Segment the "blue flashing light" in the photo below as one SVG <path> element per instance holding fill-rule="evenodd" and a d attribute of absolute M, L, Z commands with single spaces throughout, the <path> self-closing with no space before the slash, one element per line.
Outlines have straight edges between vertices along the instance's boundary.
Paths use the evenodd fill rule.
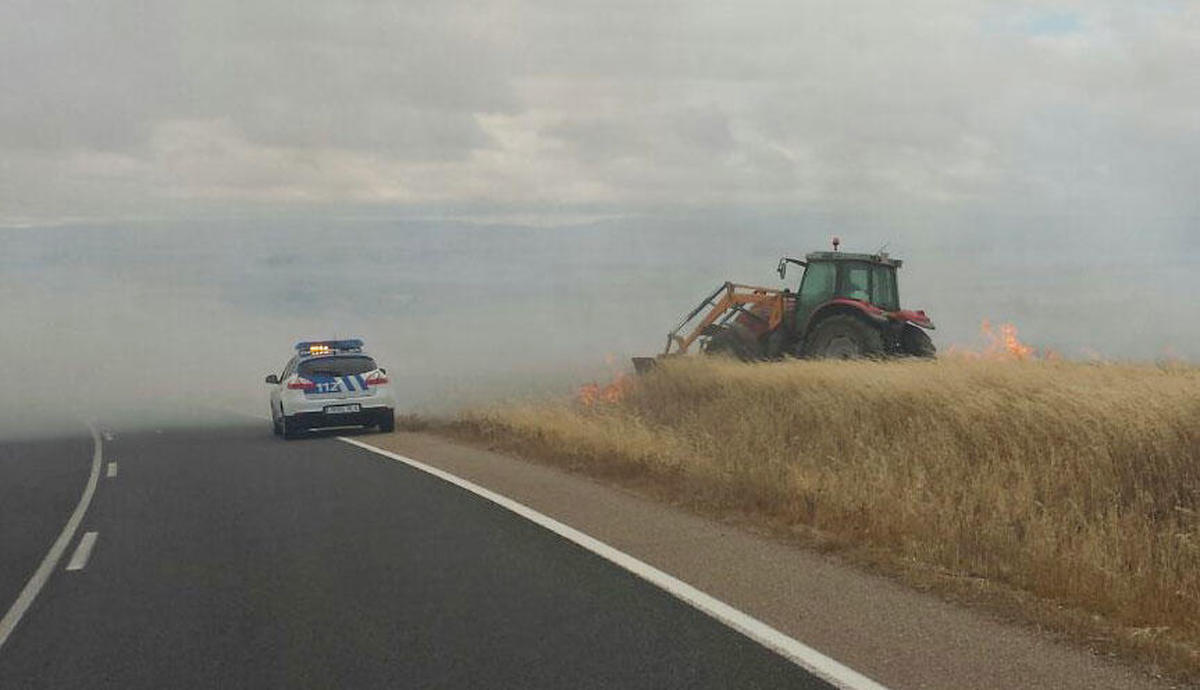
<path fill-rule="evenodd" d="M 338 352 L 346 352 L 361 351 L 363 344 L 362 339 L 347 339 L 343 340 L 307 341 L 296 343 L 295 348 L 300 355 L 327 354 L 332 354 Z"/>

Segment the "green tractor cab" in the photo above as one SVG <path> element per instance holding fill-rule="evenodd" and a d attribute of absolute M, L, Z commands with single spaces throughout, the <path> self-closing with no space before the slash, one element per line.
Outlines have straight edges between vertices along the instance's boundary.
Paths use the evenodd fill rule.
<path fill-rule="evenodd" d="M 835 251 L 809 253 L 803 261 L 786 257 L 780 260 L 778 269 L 781 279 L 785 279 L 788 263 L 804 266 L 804 271 L 794 298 L 793 320 L 787 338 L 791 353 L 798 356 L 847 358 L 907 355 L 921 357 L 934 357 L 936 350 L 927 332 L 936 328 L 923 310 L 907 310 L 900 307 L 897 273 L 903 262 L 884 253 L 859 254 Z"/>

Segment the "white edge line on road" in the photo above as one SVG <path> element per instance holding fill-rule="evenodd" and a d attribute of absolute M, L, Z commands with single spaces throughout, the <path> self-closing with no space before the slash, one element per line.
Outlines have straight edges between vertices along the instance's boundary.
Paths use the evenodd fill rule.
<path fill-rule="evenodd" d="M 118 463 L 114 461 L 107 463 L 106 474 L 106 478 L 115 478 L 118 473 Z"/>
<path fill-rule="evenodd" d="M 98 536 L 98 532 L 90 531 L 84 534 L 76 548 L 65 569 L 68 571 L 76 571 L 81 570 L 86 566 Z"/>
<path fill-rule="evenodd" d="M 349 437 L 337 437 L 342 441 L 405 464 L 469 491 L 545 528 L 655 585 L 688 604 L 785 657 L 822 679 L 846 690 L 886 690 L 884 686 L 745 613 L 630 555 L 516 501 L 445 471 Z"/>
<path fill-rule="evenodd" d="M 102 441 L 100 433 L 92 422 L 87 423 L 93 439 L 94 447 L 91 471 L 86 485 L 79 501 L 60 534 L 13 604 L 0 621 L 0 647 L 1 649 L 55 569 L 65 550 L 72 540 L 89 506 L 97 484 L 102 460 Z"/>

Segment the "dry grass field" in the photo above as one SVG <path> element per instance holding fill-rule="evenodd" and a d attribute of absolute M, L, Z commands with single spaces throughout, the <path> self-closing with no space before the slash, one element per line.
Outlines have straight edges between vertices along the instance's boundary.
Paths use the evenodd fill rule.
<path fill-rule="evenodd" d="M 745 519 L 776 530 L 822 535 L 835 548 L 858 553 L 886 571 L 938 573 L 923 582 L 973 582 L 1025 602 L 1019 613 L 1099 648 L 1132 654 L 1176 674 L 1200 677 L 1200 370 L 1191 367 L 952 358 L 923 362 L 794 362 L 753 365 L 699 358 L 669 362 L 654 373 L 607 389 L 584 391 L 587 404 L 557 400 L 502 405 L 464 413 L 454 427 L 505 449 L 617 479 L 634 480 L 671 499 Z"/>

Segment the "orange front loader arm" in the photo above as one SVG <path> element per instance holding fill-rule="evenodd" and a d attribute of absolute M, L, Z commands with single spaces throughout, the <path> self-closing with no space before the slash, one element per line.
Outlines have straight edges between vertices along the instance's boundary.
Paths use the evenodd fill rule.
<path fill-rule="evenodd" d="M 722 325 L 739 316 L 766 322 L 764 332 L 769 332 L 778 328 L 784 317 L 787 291 L 769 288 L 736 284 L 727 281 L 715 291 L 687 316 L 669 335 L 664 355 L 687 353 L 689 347 L 713 325 Z M 684 335 L 680 334 L 706 307 L 710 307 L 702 319 Z M 671 352 L 674 345 L 677 349 Z"/>

